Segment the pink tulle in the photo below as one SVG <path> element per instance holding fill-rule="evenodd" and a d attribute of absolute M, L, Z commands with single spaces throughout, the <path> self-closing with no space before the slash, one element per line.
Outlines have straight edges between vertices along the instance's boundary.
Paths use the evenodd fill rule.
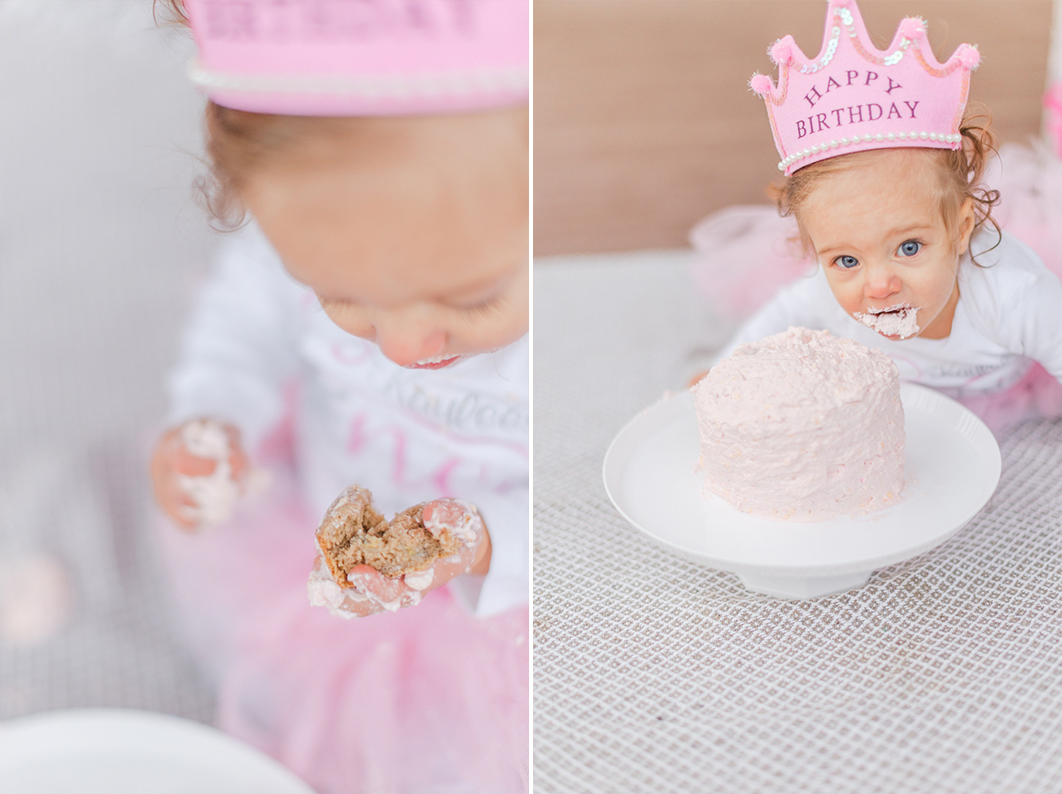
<path fill-rule="evenodd" d="M 528 784 L 528 611 L 525 606 L 484 620 L 471 616 L 444 587 L 427 595 L 418 607 L 347 621 L 309 605 L 305 583 L 315 554 L 313 531 L 318 521 L 306 514 L 288 478 L 280 477 L 273 491 L 243 508 L 231 523 L 186 536 L 167 524 L 162 531 L 163 553 L 195 646 L 216 675 L 219 689 L 218 724 L 224 730 L 274 756 L 319 791 L 328 794 L 366 794 L 526 792 Z"/>
<path fill-rule="evenodd" d="M 716 309 L 736 318 L 748 316 L 769 300 L 780 287 L 807 272 L 814 266 L 814 262 L 801 256 L 795 220 L 781 217 L 774 207 L 755 205 L 737 205 L 720 210 L 699 222 L 689 234 L 695 254 L 692 272 L 697 283 Z"/>
<path fill-rule="evenodd" d="M 994 394 L 960 398 L 959 402 L 978 415 L 997 436 L 1001 431 L 1020 422 L 1037 419 L 1062 417 L 1062 385 L 1040 365 L 1036 362 L 1019 382 L 1007 390 Z"/>
<path fill-rule="evenodd" d="M 985 176 L 986 183 L 1000 192 L 1001 202 L 992 215 L 999 225 L 1028 245 L 1038 254 L 1049 269 L 1062 278 L 1062 206 L 1062 161 L 1042 144 L 1031 146 L 1008 144 L 1001 147 L 999 159 L 991 160 Z"/>
<path fill-rule="evenodd" d="M 1054 82 L 1043 95 L 1042 103 L 1045 109 L 1045 120 L 1048 136 L 1053 146 L 1053 150 L 1056 156 L 1062 157 L 1062 82 Z"/>

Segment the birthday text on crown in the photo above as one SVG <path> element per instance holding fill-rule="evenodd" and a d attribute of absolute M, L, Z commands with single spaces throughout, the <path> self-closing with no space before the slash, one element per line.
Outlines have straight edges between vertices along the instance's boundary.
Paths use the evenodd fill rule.
<path fill-rule="evenodd" d="M 892 91 L 904 87 L 888 76 L 883 77 L 872 70 L 846 70 L 844 77 L 846 82 L 840 82 L 832 76 L 828 77 L 822 92 L 814 83 L 804 98 L 812 109 L 829 94 L 854 86 L 859 88 L 878 87 L 890 98 L 887 105 L 874 102 L 855 104 L 815 113 L 794 122 L 797 140 L 823 130 L 886 119 L 916 119 L 919 102 L 899 99 L 890 102 Z M 882 79 L 887 80 L 885 84 L 878 83 Z"/>

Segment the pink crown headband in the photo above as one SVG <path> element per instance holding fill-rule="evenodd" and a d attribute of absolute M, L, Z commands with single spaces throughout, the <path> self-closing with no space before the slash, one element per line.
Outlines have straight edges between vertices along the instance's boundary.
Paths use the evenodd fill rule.
<path fill-rule="evenodd" d="M 291 115 L 359 116 L 455 112 L 526 103 L 529 96 L 529 0 L 184 0 L 199 54 L 189 68 L 191 79 L 219 105 L 247 111 Z"/>
<path fill-rule="evenodd" d="M 767 75 L 755 74 L 748 85 L 765 100 L 776 147 L 782 159 L 777 167 L 788 175 L 811 163 L 851 152 L 885 148 L 916 147 L 957 149 L 962 145 L 959 127 L 967 101 L 970 73 L 981 60 L 977 47 L 963 43 L 945 64 L 938 63 L 927 43 L 924 19 L 904 18 L 889 48 L 880 52 L 871 43 L 855 0 L 829 0 L 823 46 L 816 59 L 808 59 L 787 34 L 768 49 L 772 60 L 780 68 L 777 87 Z"/>

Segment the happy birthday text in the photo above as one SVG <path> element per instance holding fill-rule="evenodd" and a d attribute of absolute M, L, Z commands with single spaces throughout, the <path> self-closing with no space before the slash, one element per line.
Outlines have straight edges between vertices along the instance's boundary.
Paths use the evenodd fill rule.
<path fill-rule="evenodd" d="M 915 119 L 919 101 L 891 101 L 883 100 L 884 104 L 876 102 L 856 104 L 835 108 L 826 112 L 817 112 L 795 122 L 798 139 L 828 129 L 884 119 Z M 904 87 L 888 76 L 883 77 L 886 83 L 877 82 L 883 79 L 878 73 L 872 71 L 846 70 L 843 83 L 830 76 L 821 92 L 815 84 L 804 97 L 812 109 L 831 92 L 846 89 L 852 86 L 879 88 L 891 98 L 892 92 Z"/>

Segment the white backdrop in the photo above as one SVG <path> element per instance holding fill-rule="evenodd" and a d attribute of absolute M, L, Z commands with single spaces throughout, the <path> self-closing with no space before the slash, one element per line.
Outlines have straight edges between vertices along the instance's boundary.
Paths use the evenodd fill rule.
<path fill-rule="evenodd" d="M 190 37 L 180 28 L 158 29 L 149 0 L 0 0 L 0 653 L 0 719 L 47 708 L 98 705 L 143 707 L 209 719 L 211 694 L 182 650 L 168 617 L 164 591 L 153 566 L 146 459 L 165 409 L 163 388 L 188 298 L 209 257 L 214 235 L 193 198 L 192 181 L 199 168 L 201 100 L 185 79 L 184 67 L 192 52 Z"/>

